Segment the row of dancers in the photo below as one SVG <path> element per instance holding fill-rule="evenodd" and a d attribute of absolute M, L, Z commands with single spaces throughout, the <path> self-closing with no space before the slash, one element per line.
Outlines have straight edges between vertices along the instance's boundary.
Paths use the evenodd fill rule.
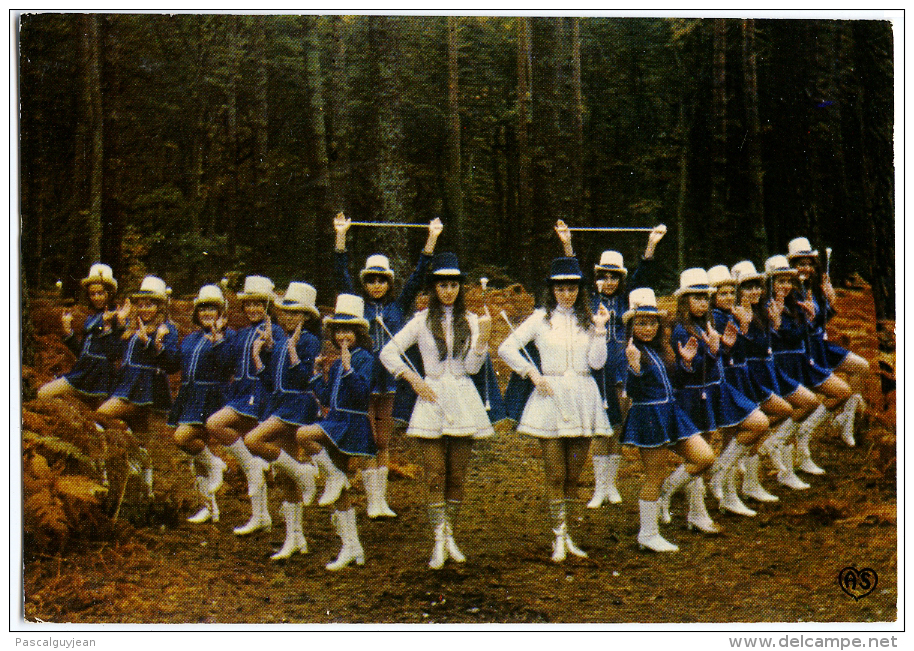
<path fill-rule="evenodd" d="M 829 416 L 848 445 L 853 445 L 855 415 L 863 400 L 837 373 L 859 376 L 869 368 L 865 360 L 827 340 L 825 325 L 834 312 L 835 292 L 807 238 L 790 241 L 787 255 L 769 257 L 760 273 L 751 262 L 682 271 L 672 332 L 652 290 L 655 250 L 665 233 L 663 225 L 651 230 L 644 256 L 630 276 L 618 251 L 604 251 L 594 269 L 593 296 L 573 250 L 570 229 L 560 220 L 555 229 L 566 255 L 552 260 L 541 305 L 503 341 L 497 352 L 513 372 L 502 397 L 488 358 L 493 327 L 487 307 L 480 316 L 465 309 L 465 276 L 454 253 L 434 253 L 443 225 L 434 219 L 416 268 L 397 294 L 388 257 L 370 255 L 359 274 L 360 296 L 350 274 L 346 240 L 351 221 L 340 213 L 334 220 L 339 293 L 334 313 L 321 321 L 313 286 L 293 281 L 279 298 L 269 278 L 248 275 L 238 298 L 250 325 L 236 332 L 226 327 L 227 303 L 219 285 L 202 286 L 194 302 L 194 331 L 182 340 L 167 317 L 168 289 L 163 280 L 150 275 L 119 309 L 114 303 L 118 285 L 109 266 L 95 263 L 83 282 L 92 312 L 79 337 L 67 312 L 62 318 L 66 341 L 80 356 L 69 374 L 41 388 L 39 398 L 66 396 L 100 403 L 99 413 L 131 423 L 148 409 L 168 409 L 176 444 L 189 455 L 203 505 L 190 522 L 219 521 L 216 497 L 226 466 L 210 447 L 217 442 L 236 458 L 247 479 L 253 516 L 234 532 L 240 536 L 272 527 L 264 471 L 272 467 L 282 492 L 286 539 L 272 560 L 308 552 L 302 528 L 303 508 L 315 500 L 317 475 L 325 476 L 319 506 L 334 505 L 331 521 L 343 543 L 337 559 L 325 566 L 331 570 L 365 562 L 352 499 L 353 457 L 366 458 L 362 472 L 369 518 L 396 516 L 386 501 L 388 451 L 395 402 L 420 450 L 433 540 L 430 568 L 466 560 L 454 537 L 473 440 L 494 435 L 493 422 L 506 415 L 517 422 L 517 432 L 540 439 L 554 561 L 587 554 L 573 541 L 569 525 L 581 471 L 591 450 L 596 484 L 588 508 L 622 501 L 616 486 L 621 444 L 638 447 L 645 473 L 639 496 L 639 546 L 662 553 L 679 549 L 660 535 L 659 522 L 670 522 L 670 498 L 683 487 L 688 492 L 687 526 L 709 533 L 720 531 L 705 507 L 705 473 L 722 509 L 750 517 L 755 515 L 739 494 L 762 502 L 778 500 L 760 484 L 761 454 L 770 457 L 780 483 L 798 491 L 810 486 L 795 473 L 823 474 L 810 455 L 811 438 Z M 172 405 L 166 375 L 181 370 L 181 389 Z M 429 294 L 428 308 L 408 318 L 423 285 Z M 681 456 L 684 462 L 666 476 L 666 449 Z M 706 438 L 719 429 L 725 445 L 717 457 Z M 335 354 L 321 355 L 322 333 Z"/>

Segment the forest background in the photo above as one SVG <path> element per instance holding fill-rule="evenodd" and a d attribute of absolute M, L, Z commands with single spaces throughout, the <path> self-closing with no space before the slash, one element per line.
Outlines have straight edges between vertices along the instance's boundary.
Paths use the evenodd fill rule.
<path fill-rule="evenodd" d="M 658 253 L 668 270 L 656 289 L 672 290 L 679 269 L 752 259 L 758 266 L 795 236 L 807 236 L 817 248 L 833 247 L 832 273 L 838 285 L 857 273 L 872 286 L 878 319 L 895 318 L 893 36 L 890 22 L 862 20 L 462 17 L 25 14 L 19 30 L 21 266 L 26 293 L 51 289 L 60 278 L 65 296 L 73 296 L 92 261 L 108 262 L 127 289 L 148 272 L 163 276 L 180 296 L 227 275 L 233 283 L 248 272 L 269 275 L 280 289 L 290 280 L 306 280 L 316 285 L 320 304 L 333 304 L 332 217 L 340 209 L 356 220 L 425 223 L 439 215 L 446 225 L 438 250 L 455 250 L 473 276 L 488 275 L 496 286 L 519 280 L 534 292 L 558 246 L 551 227 L 559 217 L 576 226 L 651 226 L 664 222 L 670 230 Z M 353 229 L 349 244 L 357 262 L 376 250 L 388 253 L 401 279 L 412 268 L 425 237 L 411 229 Z M 644 234 L 578 235 L 575 248 L 587 266 L 605 248 L 618 248 L 631 265 L 644 247 Z"/>

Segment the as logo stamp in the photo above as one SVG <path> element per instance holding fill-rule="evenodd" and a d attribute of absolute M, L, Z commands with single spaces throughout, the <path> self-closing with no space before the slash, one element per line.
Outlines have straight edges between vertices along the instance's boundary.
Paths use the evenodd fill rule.
<path fill-rule="evenodd" d="M 864 568 L 858 571 L 854 566 L 849 566 L 844 568 L 839 572 L 838 581 L 839 585 L 843 591 L 857 601 L 862 598 L 872 593 L 878 583 L 878 574 L 871 568 Z"/>

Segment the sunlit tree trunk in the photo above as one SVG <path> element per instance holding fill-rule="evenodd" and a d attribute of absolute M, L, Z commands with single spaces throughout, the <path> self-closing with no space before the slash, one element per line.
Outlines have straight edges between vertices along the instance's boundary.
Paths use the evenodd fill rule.
<path fill-rule="evenodd" d="M 727 20 L 718 18 L 713 20 L 713 69 L 712 134 L 711 151 L 712 163 L 711 198 L 710 203 L 711 219 L 716 231 L 709 243 L 713 250 L 717 245 L 725 240 L 724 235 L 730 231 L 726 220 L 727 168 L 726 142 L 727 138 L 726 48 L 727 48 L 726 38 Z"/>
<path fill-rule="evenodd" d="M 741 21 L 744 88 L 744 100 L 746 108 L 746 124 L 747 130 L 746 143 L 749 174 L 748 221 L 752 228 L 754 235 L 757 259 L 767 259 L 768 255 L 764 208 L 764 178 L 761 154 L 759 106 L 755 41 L 755 23 L 753 19 L 745 19 Z"/>
<path fill-rule="evenodd" d="M 84 25 L 83 33 L 85 60 L 84 102 L 90 140 L 89 159 L 89 189 L 87 217 L 89 241 L 86 253 L 90 263 L 99 260 L 101 255 L 103 170 L 103 129 L 98 16 L 94 14 L 87 14 L 83 17 Z"/>

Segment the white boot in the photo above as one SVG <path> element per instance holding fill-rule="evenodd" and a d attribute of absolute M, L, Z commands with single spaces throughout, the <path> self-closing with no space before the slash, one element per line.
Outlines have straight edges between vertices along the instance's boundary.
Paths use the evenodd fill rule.
<path fill-rule="evenodd" d="M 669 509 L 671 500 L 673 495 L 690 481 L 692 477 L 686 470 L 684 464 L 680 464 L 664 481 L 661 487 L 661 492 L 660 497 L 657 502 L 661 521 L 665 523 L 671 522 L 671 517 Z"/>
<path fill-rule="evenodd" d="M 569 534 L 567 524 L 565 528 L 564 540 L 565 548 L 567 552 L 580 558 L 588 558 L 587 553 L 580 549 L 573 541 Z M 574 500 L 566 499 L 565 502 L 565 512 L 571 517 L 572 522 L 575 520 L 573 512 Z"/>
<path fill-rule="evenodd" d="M 810 485 L 802 481 L 795 473 L 793 469 L 794 448 L 793 444 L 780 448 L 782 466 L 784 470 L 778 472 L 777 478 L 780 483 L 795 490 L 809 489 Z"/>
<path fill-rule="evenodd" d="M 675 552 L 679 550 L 677 546 L 667 541 L 659 534 L 658 523 L 659 506 L 657 502 L 650 502 L 639 499 L 640 525 L 640 529 L 637 538 L 640 549 L 646 548 L 657 552 Z"/>
<path fill-rule="evenodd" d="M 792 417 L 788 417 L 779 425 L 772 432 L 761 445 L 759 449 L 760 452 L 769 456 L 772 464 L 779 473 L 786 472 L 786 467 L 783 461 L 782 449 L 793 435 L 797 427 L 797 423 Z"/>
<path fill-rule="evenodd" d="M 213 454 L 211 450 L 205 446 L 201 452 L 194 456 L 194 460 L 200 462 L 206 470 L 209 483 L 208 491 L 211 493 L 216 493 L 222 485 L 224 473 L 227 467 L 224 461 L 219 457 Z"/>
<path fill-rule="evenodd" d="M 622 498 L 617 488 L 616 483 L 618 472 L 621 465 L 622 455 L 618 454 L 613 454 L 608 457 L 607 473 L 606 471 L 607 490 L 606 495 L 609 502 L 613 504 L 617 504 L 622 502 Z"/>
<path fill-rule="evenodd" d="M 272 522 L 268 506 L 268 501 L 267 486 L 264 481 L 256 493 L 251 496 L 252 514 L 250 519 L 245 525 L 233 529 L 233 534 L 241 536 L 250 534 L 262 529 L 267 531 L 271 531 Z"/>
<path fill-rule="evenodd" d="M 746 459 L 746 471 L 743 478 L 742 489 L 743 494 L 762 502 L 775 502 L 780 501 L 778 497 L 766 491 L 760 481 L 759 473 L 761 462 L 760 456 L 757 454 L 751 456 Z"/>
<path fill-rule="evenodd" d="M 446 526 L 445 530 L 446 538 L 446 547 L 448 556 L 456 562 L 461 563 L 466 562 L 466 557 L 457 546 L 454 538 L 453 529 L 453 524 L 456 520 L 460 505 L 460 501 L 454 500 L 447 500 L 445 510 L 445 520 Z"/>
<path fill-rule="evenodd" d="M 331 520 L 343 541 L 343 545 L 336 560 L 324 566 L 327 570 L 334 571 L 344 568 L 354 561 L 359 565 L 365 565 L 364 551 L 358 538 L 355 513 L 355 509 L 351 508 L 346 511 L 334 511 Z"/>
<path fill-rule="evenodd" d="M 332 504 L 339 498 L 340 494 L 344 488 L 350 488 L 350 484 L 344 472 L 335 466 L 326 450 L 322 449 L 318 454 L 312 456 L 312 460 L 325 476 L 325 484 L 324 491 L 318 502 L 319 506 L 327 506 Z"/>
<path fill-rule="evenodd" d="M 726 470 L 739 460 L 748 451 L 748 447 L 740 442 L 734 437 L 728 444 L 719 457 L 715 460 L 710 472 L 715 473 Z"/>
<path fill-rule="evenodd" d="M 809 444 L 813 434 L 827 417 L 827 411 L 824 405 L 819 405 L 800 425 L 797 430 L 796 439 L 796 461 L 799 462 L 799 469 L 810 474 L 819 475 L 825 474 L 825 471 L 812 461 L 809 448 Z"/>
<path fill-rule="evenodd" d="M 187 518 L 187 521 L 191 523 L 204 523 L 213 518 L 213 514 L 210 508 L 211 502 L 215 505 L 215 501 L 211 499 L 211 495 L 208 490 L 209 483 L 206 476 L 197 476 L 195 479 L 195 486 L 198 492 L 204 500 L 204 506 L 195 514 Z M 218 511 L 217 509 L 214 521 L 218 521 Z"/>
<path fill-rule="evenodd" d="M 748 517 L 754 517 L 756 512 L 745 505 L 740 498 L 737 491 L 738 469 L 735 465 L 726 470 L 722 486 L 724 491 L 722 500 L 720 504 L 720 509 Z"/>
<path fill-rule="evenodd" d="M 553 529 L 554 538 L 552 546 L 552 550 L 551 560 L 556 563 L 562 563 L 566 558 L 566 541 L 567 525 L 564 523 L 557 528 Z"/>
<path fill-rule="evenodd" d="M 294 503 L 287 502 L 283 501 L 282 508 L 286 526 L 286 537 L 283 545 L 280 550 L 270 556 L 271 561 L 282 560 L 290 558 L 296 552 L 304 554 L 308 553 L 307 543 L 304 537 L 302 520 L 303 510 L 303 506 L 302 502 Z"/>
<path fill-rule="evenodd" d="M 246 446 L 241 438 L 240 438 L 226 448 L 236 459 L 244 472 L 248 483 L 248 494 L 251 498 L 259 491 L 261 486 L 265 483 L 264 472 L 269 467 L 266 461 L 254 456 Z"/>
<path fill-rule="evenodd" d="M 282 471 L 295 482 L 298 489 L 302 494 L 302 502 L 306 505 L 310 504 L 313 500 L 316 493 L 316 486 L 315 479 L 318 473 L 317 468 L 311 464 L 302 464 L 291 457 L 285 450 L 281 450 L 278 458 L 271 464 Z"/>
<path fill-rule="evenodd" d="M 723 499 L 723 490 L 722 486 L 725 473 L 723 472 L 712 472 L 709 483 L 709 487 L 712 494 L 719 502 Z"/>
<path fill-rule="evenodd" d="M 429 567 L 436 570 L 442 568 L 448 557 L 447 539 L 446 505 L 442 503 L 430 504 L 428 508 L 430 521 L 432 525 L 434 533 L 434 545 L 432 555 L 429 563 Z"/>
<path fill-rule="evenodd" d="M 380 514 L 377 501 L 377 468 L 363 468 L 361 472 L 367 503 L 366 509 L 368 518 L 373 519 L 377 518 Z"/>
<path fill-rule="evenodd" d="M 864 402 L 861 394 L 855 393 L 846 401 L 840 413 L 835 419 L 835 423 L 841 427 L 841 438 L 850 448 L 855 446 L 854 428 L 856 420 L 856 413 L 859 406 Z"/>
<path fill-rule="evenodd" d="M 595 485 L 593 495 L 591 499 L 587 504 L 587 508 L 594 509 L 600 508 L 608 498 L 607 477 L 608 473 L 609 457 L 602 455 L 593 455 L 592 460 L 594 472 Z"/>
<path fill-rule="evenodd" d="M 689 530 L 696 528 L 706 533 L 715 534 L 720 532 L 720 528 L 711 518 L 707 511 L 704 499 L 705 493 L 705 486 L 702 477 L 698 476 L 689 481 L 686 488 L 688 496 L 689 507 L 687 517 L 687 526 Z"/>
<path fill-rule="evenodd" d="M 376 501 L 379 517 L 387 517 L 391 518 L 398 516 L 389 506 L 386 500 L 388 483 L 389 469 L 386 465 L 376 468 L 375 477 Z"/>

